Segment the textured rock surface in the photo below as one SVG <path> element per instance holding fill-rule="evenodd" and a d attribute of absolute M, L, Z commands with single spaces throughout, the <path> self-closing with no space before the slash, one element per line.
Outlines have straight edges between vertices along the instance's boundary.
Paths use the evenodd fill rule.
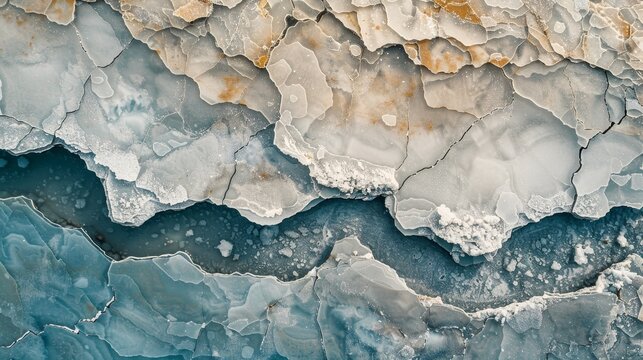
<path fill-rule="evenodd" d="M 105 3 L 10 1 L 1 6 L 0 108 L 1 148 L 16 153 L 39 151 L 58 143 L 81 156 L 104 182 L 112 218 L 119 223 L 139 225 L 161 210 L 183 208 L 201 200 L 230 206 L 258 224 L 274 224 L 329 197 L 371 198 L 383 194 L 400 230 L 407 234 L 435 234 L 470 255 L 494 253 L 516 228 L 561 211 L 585 217 L 600 218 L 614 206 L 642 207 L 642 128 L 643 9 L 637 1 L 561 2 L 508 1 L 297 1 L 227 0 L 213 1 L 112 0 Z"/>
<path fill-rule="evenodd" d="M 642 312 L 643 259 L 635 254 L 604 271 L 593 286 L 569 294 L 548 294 L 508 306 L 469 313 L 434 298 L 418 295 L 388 266 L 374 259 L 370 250 L 353 237 L 337 242 L 326 262 L 299 280 L 284 283 L 270 276 L 209 274 L 196 267 L 185 253 L 117 261 L 110 260 L 80 231 L 62 229 L 48 222 L 22 198 L 0 200 L 0 220 L 3 250 L 0 265 L 3 276 L 0 315 L 0 355 L 4 358 L 148 358 L 171 357 L 175 358 L 218 357 L 239 359 L 283 357 L 297 359 L 360 357 L 395 358 L 473 359 L 570 357 L 575 358 L 639 357 L 643 355 L 639 337 L 643 324 Z M 30 271 L 36 263 L 45 276 Z"/>
<path fill-rule="evenodd" d="M 0 0 L 0 197 L 0 359 L 213 359 L 634 359 L 643 358 L 643 217 L 643 5 L 637 0 L 103 0 Z M 22 194 L 32 198 L 53 224 Z"/>

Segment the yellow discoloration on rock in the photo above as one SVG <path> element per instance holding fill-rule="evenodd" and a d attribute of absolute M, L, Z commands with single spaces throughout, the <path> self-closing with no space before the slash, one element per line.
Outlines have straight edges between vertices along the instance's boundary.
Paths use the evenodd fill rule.
<path fill-rule="evenodd" d="M 500 68 L 502 68 L 508 64 L 510 60 L 511 59 L 505 56 L 499 56 L 497 57 L 492 58 L 488 61 L 492 64 Z"/>
<path fill-rule="evenodd" d="M 224 76 L 223 78 L 225 89 L 219 93 L 220 100 L 227 102 L 231 102 L 238 99 L 242 95 L 243 90 L 240 86 L 240 78 L 235 76 Z"/>
<path fill-rule="evenodd" d="M 479 17 L 471 7 L 467 0 L 435 0 L 435 3 L 441 7 L 441 8 L 450 13 L 465 21 L 475 24 L 480 24 L 481 22 Z"/>
<path fill-rule="evenodd" d="M 417 43 L 420 63 L 433 72 L 436 73 L 444 72 L 449 73 L 456 73 L 464 64 L 464 56 L 460 54 L 453 54 L 448 51 L 443 52 L 440 56 L 433 56 L 430 49 L 431 40 L 424 40 Z"/>
<path fill-rule="evenodd" d="M 258 4 L 257 2 L 257 7 L 261 16 L 263 17 L 267 17 L 269 14 L 269 13 L 267 9 L 269 6 L 268 0 L 259 0 Z"/>
<path fill-rule="evenodd" d="M 174 11 L 173 15 L 182 19 L 187 22 L 191 22 L 198 19 L 210 16 L 213 7 L 212 3 L 207 0 L 190 0 L 185 4 Z"/>
<path fill-rule="evenodd" d="M 489 56 L 485 50 L 480 46 L 472 46 L 467 48 L 466 47 L 467 54 L 468 53 L 471 60 L 471 64 L 478 67 L 489 61 Z"/>
<path fill-rule="evenodd" d="M 75 0 L 52 0 L 50 4 L 47 8 L 45 12 L 47 18 L 57 23 L 65 25 L 70 23 L 74 19 L 75 5 Z"/>
<path fill-rule="evenodd" d="M 266 54 L 262 54 L 264 55 L 260 55 L 254 62 L 255 66 L 259 67 L 260 68 L 265 68 L 268 62 L 269 58 L 270 57 Z"/>

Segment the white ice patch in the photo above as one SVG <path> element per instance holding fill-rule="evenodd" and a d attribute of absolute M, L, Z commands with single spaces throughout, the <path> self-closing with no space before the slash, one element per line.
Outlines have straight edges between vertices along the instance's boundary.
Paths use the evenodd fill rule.
<path fill-rule="evenodd" d="M 223 257 L 228 257 L 232 254 L 233 244 L 230 242 L 222 239 L 217 247 Z"/>
<path fill-rule="evenodd" d="M 492 215 L 473 216 L 469 214 L 464 214 L 460 215 L 454 212 L 446 206 L 442 204 L 435 209 L 436 221 L 434 229 L 437 235 L 441 237 L 448 242 L 459 245 L 464 252 L 470 255 L 475 256 L 492 252 L 500 248 L 506 236 L 503 223 L 499 217 Z"/>

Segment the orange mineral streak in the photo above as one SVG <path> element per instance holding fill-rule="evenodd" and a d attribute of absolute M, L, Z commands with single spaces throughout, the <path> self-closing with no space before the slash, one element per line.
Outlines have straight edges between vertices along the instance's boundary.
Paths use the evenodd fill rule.
<path fill-rule="evenodd" d="M 272 174 L 265 170 L 260 170 L 257 172 L 257 176 L 260 180 L 265 181 L 270 179 L 273 178 Z M 265 164 L 262 164 L 261 167 L 265 166 Z"/>
<path fill-rule="evenodd" d="M 397 121 L 397 123 L 395 127 L 395 129 L 399 135 L 407 135 L 405 134 L 409 133 L 409 123 L 408 119 L 404 117 L 404 118 L 401 119 L 401 121 Z"/>
<path fill-rule="evenodd" d="M 402 126 L 398 129 L 398 133 L 403 134 L 407 134 L 407 132 L 409 136 L 420 136 L 424 135 L 433 131 L 434 127 L 433 121 L 429 119 L 422 119 L 418 117 L 410 119 L 412 121 L 406 121 L 400 125 Z"/>
<path fill-rule="evenodd" d="M 435 3 L 441 7 L 441 8 L 450 13 L 465 21 L 475 24 L 479 24 L 481 23 L 480 19 L 473 9 L 472 9 L 467 0 L 435 0 Z"/>
<path fill-rule="evenodd" d="M 53 0 L 48 8 L 46 12 L 48 17 L 63 22 L 67 22 L 72 20 L 75 7 L 75 0 Z"/>
<path fill-rule="evenodd" d="M 219 93 L 219 98 L 223 101 L 230 102 L 238 99 L 242 93 L 243 89 L 239 86 L 240 84 L 240 78 L 235 76 L 224 76 L 223 79 L 225 87 L 223 91 Z"/>
<path fill-rule="evenodd" d="M 500 68 L 502 68 L 508 64 L 510 60 L 509 58 L 505 56 L 501 56 L 501 57 L 494 58 L 489 60 L 490 63 Z"/>
<path fill-rule="evenodd" d="M 594 12 L 594 16 L 599 16 L 610 25 L 611 28 L 613 29 L 625 40 L 630 38 L 632 34 L 631 24 L 626 21 L 616 9 L 599 4 L 594 3 L 590 2 L 590 10 Z"/>
<path fill-rule="evenodd" d="M 615 22 L 616 28 L 620 35 L 625 39 L 629 39 L 631 36 L 631 25 L 624 20 L 619 16 Z"/>
<path fill-rule="evenodd" d="M 471 63 L 475 66 L 480 66 L 488 61 L 489 57 L 486 51 L 480 46 L 475 46 L 467 47 L 466 50 L 468 53 L 471 59 Z"/>
<path fill-rule="evenodd" d="M 254 63 L 258 68 L 265 68 L 269 59 L 269 56 L 265 54 L 261 55 L 254 61 Z"/>
<path fill-rule="evenodd" d="M 407 86 L 403 93 L 404 97 L 410 98 L 414 96 L 415 95 L 416 85 L 415 81 L 410 81 Z"/>
<path fill-rule="evenodd" d="M 439 57 L 434 57 L 430 50 L 430 40 L 422 40 L 417 43 L 419 55 L 419 59 L 422 65 L 434 73 L 446 72 L 447 73 L 454 73 L 458 71 L 464 59 L 464 56 L 458 54 L 454 55 L 449 52 L 445 52 Z"/>
<path fill-rule="evenodd" d="M 350 12 L 348 13 L 344 13 L 346 14 L 345 19 L 351 24 L 352 28 L 357 30 L 358 32 L 361 31 L 361 27 L 359 24 L 358 18 L 356 12 Z"/>
<path fill-rule="evenodd" d="M 269 13 L 267 9 L 265 9 L 269 6 L 268 1 L 269 0 L 259 0 L 257 7 L 261 16 L 265 18 L 266 17 L 267 17 Z"/>
<path fill-rule="evenodd" d="M 260 171 L 258 175 L 259 179 L 264 180 L 268 179 L 270 177 L 269 174 L 264 171 L 261 172 Z"/>
<path fill-rule="evenodd" d="M 304 46 L 312 50 L 318 49 L 321 48 L 321 45 L 319 41 L 316 37 L 312 36 L 309 36 L 304 38 Z"/>

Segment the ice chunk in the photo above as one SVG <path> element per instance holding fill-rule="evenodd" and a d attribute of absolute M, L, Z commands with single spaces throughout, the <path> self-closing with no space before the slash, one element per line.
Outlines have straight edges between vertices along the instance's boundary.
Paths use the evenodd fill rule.
<path fill-rule="evenodd" d="M 233 244 L 228 241 L 222 239 L 217 247 L 223 257 L 228 257 L 232 254 Z"/>

